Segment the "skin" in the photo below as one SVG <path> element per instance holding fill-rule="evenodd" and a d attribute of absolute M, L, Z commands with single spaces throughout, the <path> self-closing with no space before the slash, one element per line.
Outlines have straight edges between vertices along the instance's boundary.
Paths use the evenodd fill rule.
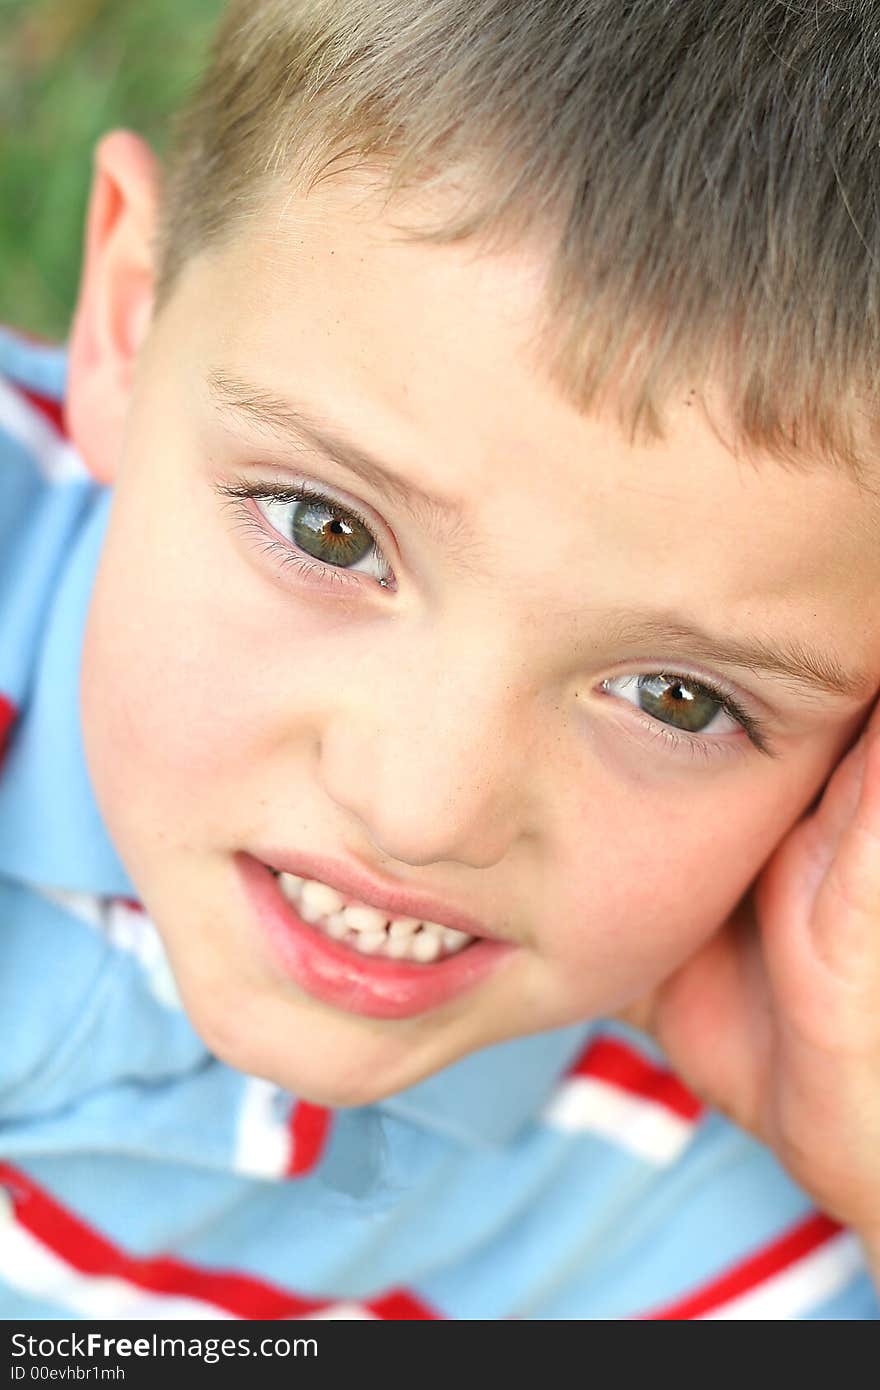
<path fill-rule="evenodd" d="M 659 1033 L 686 1079 L 776 1147 L 801 1182 L 864 1232 L 880 1223 L 880 1195 L 860 1171 L 821 1177 L 791 1156 L 818 1113 L 814 1097 L 791 1135 L 771 1133 L 782 1031 L 804 1030 L 815 1004 L 785 932 L 801 941 L 822 888 L 817 872 L 805 897 L 803 866 L 831 856 L 856 805 L 852 756 L 840 764 L 849 781 L 808 847 L 784 840 L 866 726 L 880 680 L 875 509 L 845 473 L 818 465 L 802 472 L 736 458 L 701 409 L 673 400 L 663 441 L 632 445 L 607 414 L 580 415 L 544 378 L 534 349 L 543 265 L 534 250 L 479 256 L 473 246 L 427 247 L 394 240 L 406 206 L 389 213 L 356 174 L 326 183 L 306 201 L 282 191 L 261 222 L 224 249 L 191 259 L 163 312 L 153 315 L 151 239 L 158 207 L 156 160 L 130 132 L 113 132 L 97 146 L 81 291 L 71 340 L 68 424 L 84 460 L 115 492 L 82 654 L 82 716 L 89 768 L 108 829 L 164 942 L 191 1021 L 218 1057 L 320 1104 L 357 1106 L 387 1095 L 492 1042 L 616 1012 Z M 262 843 L 359 860 L 387 880 L 421 887 L 480 918 L 518 947 L 502 970 L 472 991 L 418 1018 L 384 1021 L 347 1013 L 306 996 L 279 968 L 238 889 L 230 857 Z M 394 573 L 396 588 L 384 591 L 366 571 L 346 585 L 306 578 L 274 562 L 212 485 L 252 477 L 306 480 L 364 513 Z M 251 428 L 238 434 L 223 422 L 204 385 L 211 366 L 249 378 L 318 410 L 417 484 L 461 501 L 466 519 L 445 541 L 338 466 Z M 802 641 L 867 671 L 871 682 L 858 699 L 802 691 L 780 677 L 698 661 L 672 639 L 622 643 L 606 631 L 615 607 L 678 608 L 688 619 L 739 637 Z M 675 749 L 621 678 L 664 669 L 725 684 L 766 724 L 776 757 L 765 757 L 725 715 Z M 761 919 L 750 890 L 778 844 L 789 844 L 789 866 L 764 893 Z M 880 1094 L 880 1049 L 848 1034 Z M 783 940 L 769 974 L 761 941 L 770 921 Z M 851 1016 L 854 994 L 837 991 L 834 1018 Z M 846 1114 L 860 1146 L 874 1135 Z M 719 1060 L 701 1076 L 695 1051 Z"/>

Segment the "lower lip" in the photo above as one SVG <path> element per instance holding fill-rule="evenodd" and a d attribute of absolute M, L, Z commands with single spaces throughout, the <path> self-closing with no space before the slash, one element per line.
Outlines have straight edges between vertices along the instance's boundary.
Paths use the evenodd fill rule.
<path fill-rule="evenodd" d="M 310 996 L 349 1012 L 376 1018 L 404 1018 L 425 1013 L 483 982 L 516 949 L 508 944 L 479 938 L 453 956 L 427 965 L 364 956 L 334 940 L 301 919 L 281 891 L 274 875 L 262 862 L 240 851 L 233 856 L 239 879 L 261 927 L 286 973 Z"/>

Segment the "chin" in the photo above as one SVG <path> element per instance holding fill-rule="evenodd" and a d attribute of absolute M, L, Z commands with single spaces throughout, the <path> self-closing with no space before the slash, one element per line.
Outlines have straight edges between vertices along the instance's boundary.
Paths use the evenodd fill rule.
<path fill-rule="evenodd" d="M 280 1049 L 276 1040 L 261 1040 L 245 1028 L 230 1025 L 230 1012 L 223 1010 L 219 1023 L 215 1012 L 196 1014 L 188 1010 L 190 1020 L 211 1053 L 225 1064 L 242 1073 L 270 1081 L 302 1100 L 328 1108 L 354 1108 L 379 1102 L 422 1079 L 422 1074 L 406 1064 L 410 1049 L 404 1049 L 402 1040 L 392 1042 L 375 1036 L 349 1036 L 348 1020 L 307 1019 L 289 1029 L 286 1048 Z"/>
<path fill-rule="evenodd" d="M 399 1068 L 382 1068 L 371 1064 L 367 1056 L 348 1067 L 338 1064 L 330 1070 L 330 1074 L 318 1064 L 307 1068 L 278 1066 L 257 1073 L 295 1095 L 299 1099 L 324 1107 L 336 1109 L 359 1108 L 380 1102 L 421 1080 L 422 1074 L 402 1075 Z"/>

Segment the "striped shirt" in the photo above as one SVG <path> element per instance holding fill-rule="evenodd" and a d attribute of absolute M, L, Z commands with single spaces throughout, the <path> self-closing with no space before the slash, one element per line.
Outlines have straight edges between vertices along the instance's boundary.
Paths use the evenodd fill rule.
<path fill-rule="evenodd" d="M 379 1104 L 330 1111 L 231 1069 L 209 1054 L 182 1011 L 159 937 L 142 908 L 97 808 L 83 756 L 77 689 L 83 627 L 108 515 L 111 491 L 91 478 L 63 430 L 66 351 L 0 328 L 0 1054 L 0 1318 L 255 1318 L 504 1319 L 877 1318 L 880 1308 L 856 1237 L 816 1210 L 764 1147 L 700 1103 L 670 1072 L 659 1050 L 640 1033 L 612 1022 L 594 1022 L 489 1047 Z"/>

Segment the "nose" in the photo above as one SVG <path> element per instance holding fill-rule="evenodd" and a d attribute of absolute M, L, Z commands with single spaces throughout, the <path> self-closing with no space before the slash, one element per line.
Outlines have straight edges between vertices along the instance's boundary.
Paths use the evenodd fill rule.
<path fill-rule="evenodd" d="M 358 824 L 358 835 L 368 837 L 377 854 L 412 866 L 452 861 L 480 869 L 500 863 L 523 828 L 526 784 L 522 781 L 529 754 L 526 701 L 512 666 L 497 643 L 483 633 L 480 640 L 464 649 L 459 642 L 408 644 L 405 665 L 375 655 L 326 716 L 321 737 L 320 774 L 324 792 Z"/>

